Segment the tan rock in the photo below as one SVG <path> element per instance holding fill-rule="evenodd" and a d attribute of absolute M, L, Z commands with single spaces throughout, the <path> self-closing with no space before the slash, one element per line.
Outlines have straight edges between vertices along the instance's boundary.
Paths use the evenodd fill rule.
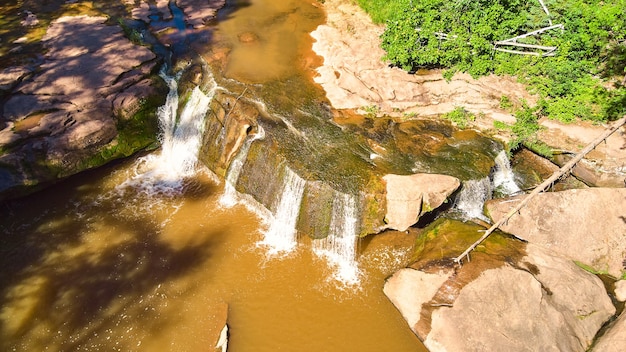
<path fill-rule="evenodd" d="M 387 211 L 385 218 L 386 224 L 386 228 L 404 231 L 417 222 L 420 216 L 442 205 L 446 200 L 460 185 L 460 181 L 455 177 L 444 175 L 429 174 L 397 175 L 390 174 L 383 177 L 383 179 L 386 183 L 386 189 Z"/>
<path fill-rule="evenodd" d="M 621 302 L 625 302 L 626 300 L 626 280 L 620 280 L 615 283 L 614 293 L 616 299 Z"/>
<path fill-rule="evenodd" d="M 605 333 L 597 341 L 592 350 L 595 352 L 621 352 L 626 350 L 626 312 L 622 312 L 618 318 L 610 325 Z"/>
<path fill-rule="evenodd" d="M 626 189 L 591 188 L 587 189 L 577 189 L 558 192 L 540 193 L 500 228 L 517 237 L 544 247 L 590 266 L 600 272 L 606 272 L 616 277 L 620 277 L 624 269 L 623 262 L 626 255 Z M 493 220 L 497 221 L 519 203 L 523 196 L 506 199 L 487 201 L 487 211 Z"/>
<path fill-rule="evenodd" d="M 446 351 L 586 351 L 591 344 L 596 333 L 615 311 L 601 281 L 595 276 L 581 269 L 566 258 L 550 254 L 538 246 L 528 245 L 526 249 L 527 255 L 518 260 L 510 257 L 494 269 L 492 261 L 480 261 L 486 264 L 483 271 L 468 283 L 458 286 L 469 271 L 480 270 L 475 263 L 445 272 L 445 264 L 430 263 L 423 270 L 401 269 L 386 281 L 384 292 L 401 312 L 413 330 L 431 352 Z M 437 303 L 445 296 L 444 303 Z"/>
<path fill-rule="evenodd" d="M 324 89 L 333 107 L 339 109 L 359 109 L 376 104 L 382 114 L 399 115 L 403 112 L 414 113 L 423 116 L 437 115 L 449 112 L 459 105 L 476 114 L 480 112 L 497 120 L 514 120 L 508 112 L 499 108 L 500 97 L 505 94 L 513 101 L 525 100 L 531 103 L 536 100 L 514 78 L 490 76 L 475 80 L 465 74 L 457 74 L 448 83 L 443 77 L 440 71 L 430 71 L 426 73 L 410 74 L 398 68 L 391 67 L 380 59 L 386 54 L 381 50 L 379 37 L 383 31 L 383 26 L 373 24 L 370 18 L 362 9 L 350 2 L 343 0 L 327 0 L 324 5 L 327 13 L 327 23 L 318 27 L 311 35 L 315 39 L 313 50 L 324 59 L 324 64 L 317 69 L 318 75 L 315 79 Z M 486 128 L 493 128 L 493 121 L 485 121 Z"/>

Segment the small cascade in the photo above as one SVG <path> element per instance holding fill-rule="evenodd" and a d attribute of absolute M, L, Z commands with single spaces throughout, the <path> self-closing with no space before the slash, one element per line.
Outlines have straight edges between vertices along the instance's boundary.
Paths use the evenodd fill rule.
<path fill-rule="evenodd" d="M 347 285 L 355 285 L 359 283 L 360 272 L 357 265 L 356 259 L 357 231 L 357 223 L 358 219 L 357 208 L 357 202 L 354 196 L 342 193 L 338 193 L 333 202 L 332 214 L 330 223 L 329 234 L 326 238 L 313 241 L 313 250 L 318 256 L 326 258 L 336 270 L 334 278 Z"/>
<path fill-rule="evenodd" d="M 235 187 L 240 175 L 242 169 L 245 163 L 250 148 L 253 142 L 264 138 L 265 133 L 262 127 L 258 126 L 258 132 L 248 137 L 235 157 L 232 161 L 226 175 L 224 192 L 220 199 L 220 204 L 224 207 L 230 208 L 236 204 L 238 199 L 237 192 Z"/>
<path fill-rule="evenodd" d="M 494 160 L 495 164 L 490 177 L 486 177 L 478 180 L 471 180 L 463 182 L 463 186 L 456 200 L 455 209 L 461 212 L 464 218 L 469 219 L 480 219 L 486 221 L 490 220 L 483 214 L 483 207 L 485 202 L 493 197 L 494 193 L 500 196 L 505 196 L 514 194 L 521 191 L 514 181 L 514 174 L 505 151 L 501 151 Z"/>
<path fill-rule="evenodd" d="M 281 253 L 288 253 L 294 249 L 297 243 L 297 235 L 296 226 L 304 191 L 307 182 L 286 166 L 282 192 L 280 195 L 279 201 L 269 229 L 264 235 L 264 239 L 260 244 L 269 247 L 269 251 L 270 255 L 275 255 Z"/>
<path fill-rule="evenodd" d="M 159 138 L 161 142 L 161 151 L 157 154 L 151 154 L 138 159 L 135 169 L 135 175 L 117 187 L 118 191 L 122 191 L 128 187 L 134 188 L 145 194 L 175 195 L 182 191 L 184 179 L 195 174 L 199 151 L 201 144 L 205 117 L 217 86 L 213 86 L 208 95 L 204 94 L 199 87 L 194 88 L 179 117 L 177 113 L 179 103 L 177 77 L 168 76 L 161 71 L 161 76 L 167 84 L 169 89 L 165 104 L 158 109 L 157 113 L 161 132 Z"/>
<path fill-rule="evenodd" d="M 483 214 L 483 206 L 486 200 L 491 199 L 492 191 L 492 186 L 490 178 L 486 177 L 479 180 L 471 180 L 463 182 L 462 188 L 457 198 L 455 206 L 456 209 L 461 212 L 466 219 L 480 219 L 486 221 L 490 220 Z"/>
<path fill-rule="evenodd" d="M 505 151 L 501 151 L 495 158 L 495 167 L 492 175 L 494 191 L 496 191 L 501 194 L 505 196 L 512 195 L 521 191 L 515 182 L 514 178 L 514 174 L 507 155 Z"/>

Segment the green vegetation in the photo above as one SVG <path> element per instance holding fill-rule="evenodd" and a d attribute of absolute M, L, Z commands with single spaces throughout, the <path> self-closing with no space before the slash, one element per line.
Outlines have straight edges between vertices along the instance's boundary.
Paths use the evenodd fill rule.
<path fill-rule="evenodd" d="M 492 73 L 514 75 L 541 98 L 533 112 L 538 118 L 544 116 L 566 122 L 582 119 L 604 121 L 617 119 L 626 112 L 626 90 L 623 79 L 626 67 L 626 0 L 544 0 L 551 17 L 545 13 L 537 0 L 461 0 L 457 1 L 427 0 L 395 0 L 390 3 L 386 0 L 357 0 L 360 6 L 370 14 L 374 21 L 387 24 L 382 37 L 382 45 L 386 52 L 385 59 L 407 70 L 414 70 L 421 67 L 446 69 L 447 78 L 455 72 L 462 71 L 477 76 Z M 525 51 L 525 56 L 495 50 L 494 42 L 508 39 L 550 26 L 550 19 L 552 24 L 562 24 L 563 28 L 554 28 L 533 36 L 518 39 L 517 43 L 557 48 L 550 56 L 532 55 L 529 51 L 546 55 L 550 50 L 535 47 L 498 46 L 506 50 Z M 523 108 L 521 114 L 526 114 L 530 111 Z M 529 120 L 522 125 L 528 127 Z"/>
<path fill-rule="evenodd" d="M 476 116 L 462 107 L 454 107 L 456 108 L 452 111 L 443 115 L 442 117 L 449 120 L 455 124 L 458 128 L 464 129 L 467 127 L 468 123 L 475 120 Z"/>

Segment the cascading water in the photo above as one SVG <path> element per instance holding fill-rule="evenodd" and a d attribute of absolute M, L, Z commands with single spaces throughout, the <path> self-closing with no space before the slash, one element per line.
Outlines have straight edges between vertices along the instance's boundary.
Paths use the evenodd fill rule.
<path fill-rule="evenodd" d="M 360 272 L 356 262 L 357 226 L 357 202 L 354 196 L 341 193 L 337 193 L 336 197 L 334 198 L 330 225 L 329 234 L 326 238 L 313 241 L 313 250 L 318 256 L 326 258 L 332 266 L 336 269 L 334 278 L 347 285 L 355 285 L 359 283 Z"/>
<path fill-rule="evenodd" d="M 294 249 L 297 243 L 297 239 L 296 224 L 306 183 L 307 182 L 286 166 L 285 169 L 285 175 L 283 185 L 283 189 L 280 195 L 280 198 L 269 229 L 265 232 L 264 237 L 260 244 L 268 247 L 270 255 L 274 255 L 282 253 L 288 253 Z"/>
<path fill-rule="evenodd" d="M 201 144 L 205 117 L 217 86 L 215 81 L 208 94 L 204 94 L 199 87 L 195 87 L 178 117 L 177 113 L 179 102 L 177 77 L 167 76 L 162 70 L 160 75 L 168 85 L 169 89 L 165 104 L 159 108 L 157 112 L 159 124 L 161 131 L 159 138 L 161 142 L 161 152 L 157 154 L 151 154 L 138 159 L 135 170 L 135 175 L 117 187 L 118 191 L 122 191 L 129 186 L 146 194 L 176 195 L 182 191 L 184 179 L 194 175 L 198 158 L 198 154 Z"/>
<path fill-rule="evenodd" d="M 495 167 L 493 173 L 492 179 L 494 190 L 496 190 L 503 195 L 508 196 L 517 193 L 521 191 L 515 182 L 514 175 L 510 162 L 507 155 L 505 151 L 501 151 L 495 158 Z"/>
<path fill-rule="evenodd" d="M 479 180 L 469 180 L 464 182 L 461 191 L 460 191 L 456 201 L 455 208 L 462 213 L 465 218 L 470 219 L 480 219 L 486 221 L 488 221 L 487 217 L 483 214 L 483 206 L 486 201 L 491 198 L 492 190 L 491 180 L 487 177 Z"/>
<path fill-rule="evenodd" d="M 501 151 L 494 160 L 495 164 L 491 177 L 486 177 L 479 180 L 471 180 L 463 182 L 463 186 L 457 197 L 455 205 L 455 209 L 461 212 L 462 216 L 467 219 L 478 219 L 488 221 L 490 220 L 483 214 L 483 208 L 485 201 L 491 199 L 495 191 L 502 196 L 507 196 L 520 192 L 520 188 L 516 184 L 514 178 L 514 174 L 505 151 Z"/>
<path fill-rule="evenodd" d="M 242 169 L 245 163 L 250 147 L 255 140 L 264 139 L 265 133 L 262 127 L 258 125 L 258 132 L 248 137 L 242 146 L 236 157 L 232 161 L 230 165 L 226 176 L 224 192 L 220 199 L 220 204 L 225 207 L 229 208 L 235 205 L 238 199 L 235 187 L 240 175 Z"/>

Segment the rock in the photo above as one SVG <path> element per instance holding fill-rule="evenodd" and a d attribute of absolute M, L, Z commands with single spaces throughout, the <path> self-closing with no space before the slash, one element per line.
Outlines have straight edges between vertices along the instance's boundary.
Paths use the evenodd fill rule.
<path fill-rule="evenodd" d="M 224 0 L 176 0 L 176 4 L 182 9 L 185 15 L 185 22 L 194 28 L 197 28 L 205 26 L 207 22 L 215 17 L 218 10 L 223 7 L 226 1 Z"/>
<path fill-rule="evenodd" d="M 605 272 L 616 277 L 621 277 L 626 256 L 626 222 L 624 210 L 626 206 L 626 189 L 589 188 L 539 194 L 503 225 L 501 229 L 531 243 L 537 244 L 587 265 L 599 272 Z M 497 221 L 521 200 L 523 196 L 513 198 L 488 201 L 486 205 L 487 211 L 493 221 Z"/>
<path fill-rule="evenodd" d="M 572 170 L 572 174 L 591 186 L 602 187 L 626 187 L 626 154 L 624 150 L 626 135 L 623 128 L 601 143 L 592 151 Z M 564 165 L 573 157 L 573 153 L 578 153 L 605 130 L 607 126 L 595 125 L 587 120 L 570 124 L 565 124 L 550 120 L 543 120 L 539 123 L 545 128 L 538 133 L 538 138 L 553 148 L 566 151 L 571 154 L 557 154 L 554 161 L 559 165 Z"/>
<path fill-rule="evenodd" d="M 447 199 L 460 185 L 460 181 L 455 177 L 444 175 L 429 174 L 397 175 L 390 174 L 383 177 L 383 179 L 386 183 L 386 190 L 387 212 L 385 217 L 386 227 L 400 231 L 404 231 L 416 223 L 423 214 L 437 208 L 444 203 Z"/>
<path fill-rule="evenodd" d="M 544 158 L 522 147 L 520 151 L 515 153 L 511 161 L 511 165 L 514 170 L 516 182 L 520 188 L 529 190 L 534 188 L 550 177 L 559 170 L 559 166 Z M 550 188 L 551 191 L 559 191 L 577 188 L 588 188 L 587 185 L 571 175 L 566 175 L 557 180 Z"/>
<path fill-rule="evenodd" d="M 621 302 L 626 302 L 626 280 L 620 280 L 615 283 L 614 293 L 616 299 Z"/>
<path fill-rule="evenodd" d="M 156 109 L 162 102 L 164 96 L 163 83 L 153 75 L 152 71 L 156 63 L 154 54 L 147 48 L 133 44 L 125 37 L 120 26 L 106 26 L 107 17 L 76 16 L 59 18 L 51 23 L 42 39 L 46 52 L 40 65 L 34 71 L 30 68 L 12 68 L 6 71 L 6 77 L 15 79 L 19 84 L 13 83 L 3 108 L 0 136 L 0 148 L 5 151 L 0 157 L 4 177 L 0 189 L 0 199 L 28 186 L 44 184 L 128 154 L 145 147 L 156 140 L 156 134 L 148 138 L 144 138 L 156 123 L 147 121 L 128 125 L 142 130 L 133 132 L 144 139 L 124 140 L 128 145 L 118 146 L 119 120 L 129 120 L 142 109 Z M 141 118 L 148 119 L 149 115 L 145 114 Z M 147 101 L 156 105 L 143 104 Z"/>
<path fill-rule="evenodd" d="M 256 42 L 260 39 L 259 38 L 257 34 L 253 32 L 248 31 L 239 34 L 238 37 L 239 42 L 246 44 L 248 44 Z"/>
<path fill-rule="evenodd" d="M 459 229 L 445 222 L 431 229 L 426 246 L 432 246 L 418 251 L 418 261 L 387 279 L 384 288 L 385 293 L 402 314 L 411 328 L 431 352 L 442 351 L 545 351 L 550 350 L 585 351 L 591 344 L 596 333 L 615 311 L 600 279 L 580 268 L 566 258 L 551 254 L 539 246 L 524 243 L 498 235 L 494 238 L 489 238 L 470 255 L 472 260 L 459 267 L 452 266 L 450 253 L 440 256 L 428 248 L 439 248 L 446 252 L 445 243 L 467 242 Z M 474 227 L 470 227 L 466 232 L 479 236 Z"/>
<path fill-rule="evenodd" d="M 0 70 L 0 93 L 9 91 L 13 89 L 21 80 L 24 77 L 32 71 L 25 67 L 13 66 Z"/>
<path fill-rule="evenodd" d="M 608 327 L 606 332 L 598 339 L 591 351 L 598 352 L 619 352 L 626 351 L 626 311 L 621 313 L 617 319 Z"/>

